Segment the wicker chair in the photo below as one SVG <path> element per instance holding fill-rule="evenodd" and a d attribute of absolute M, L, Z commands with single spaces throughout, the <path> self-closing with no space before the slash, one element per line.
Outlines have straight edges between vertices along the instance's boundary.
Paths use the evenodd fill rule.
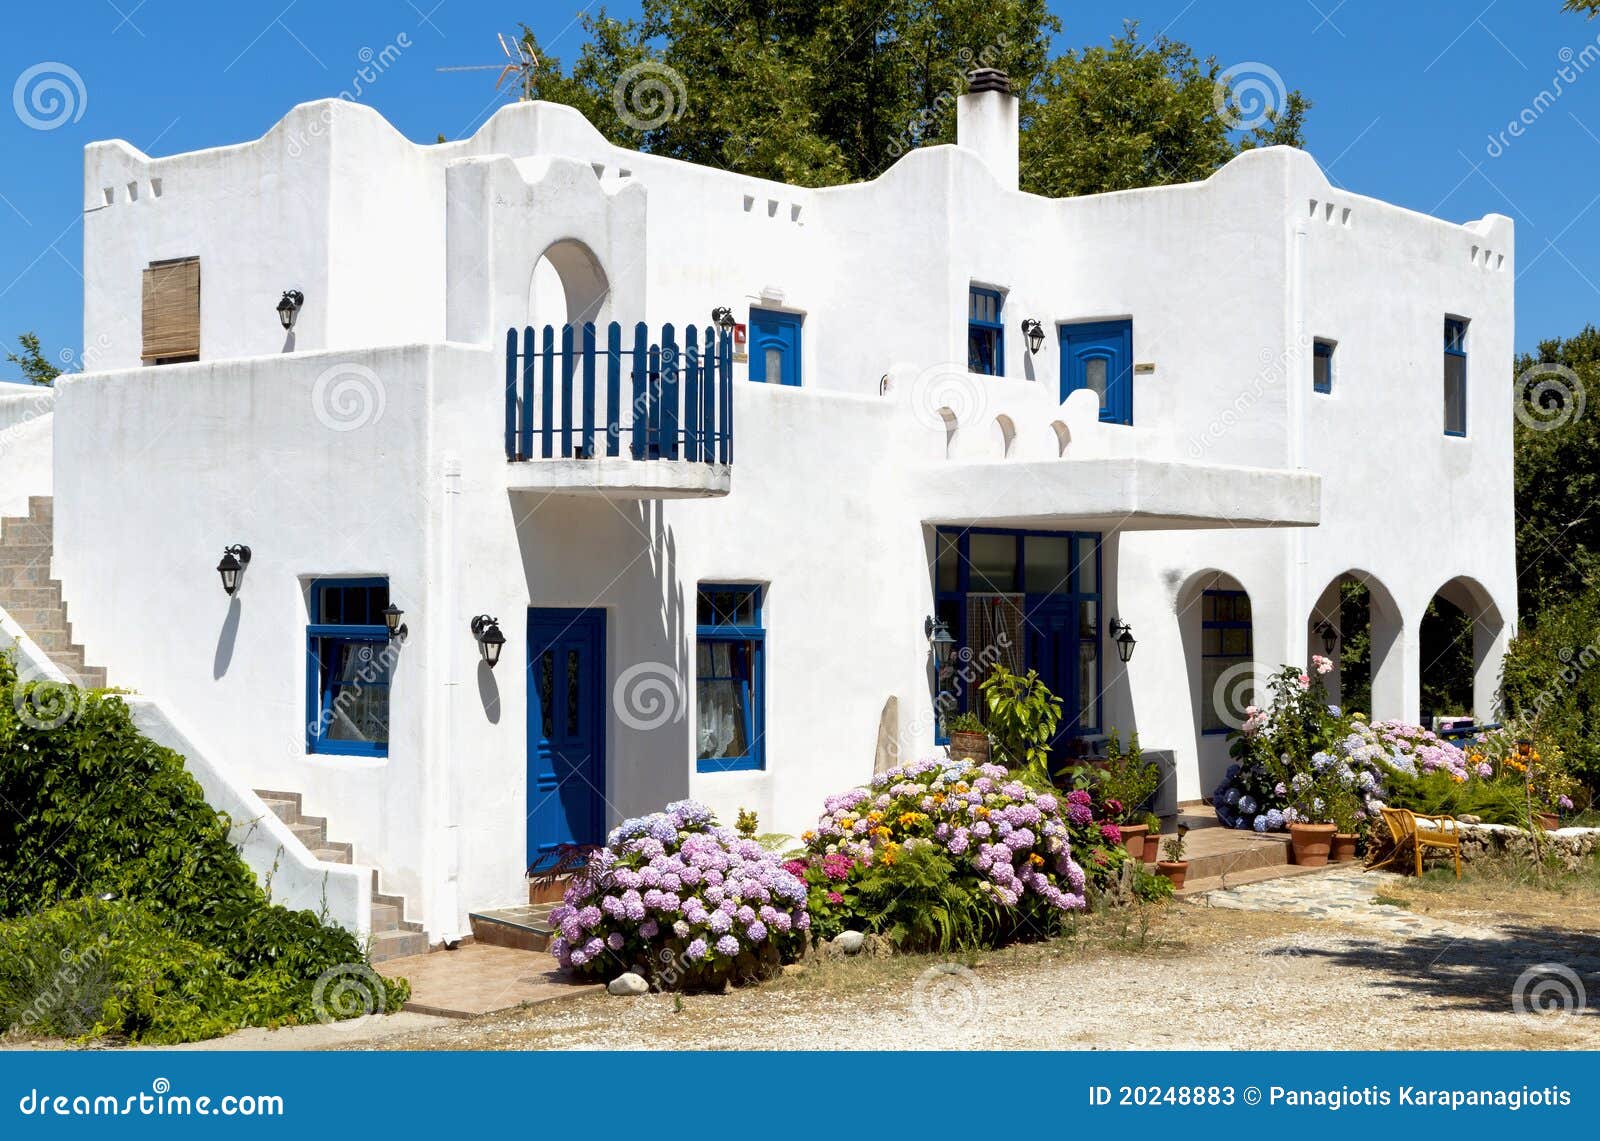
<path fill-rule="evenodd" d="M 1456 877 L 1461 877 L 1460 833 L 1457 821 L 1451 817 L 1437 817 L 1419 816 L 1409 810 L 1383 807 L 1382 813 L 1393 843 L 1393 851 L 1373 868 L 1387 866 L 1405 858 L 1408 847 L 1413 855 L 1415 872 L 1419 877 L 1423 872 L 1424 849 L 1433 848 L 1453 853 Z"/>

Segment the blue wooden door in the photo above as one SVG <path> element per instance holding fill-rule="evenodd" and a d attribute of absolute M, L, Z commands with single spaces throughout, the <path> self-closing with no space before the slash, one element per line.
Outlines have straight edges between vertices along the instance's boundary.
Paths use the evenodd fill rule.
<path fill-rule="evenodd" d="M 1079 734 L 1078 721 L 1074 714 L 1079 692 L 1077 606 L 1072 600 L 1029 596 L 1026 605 L 1024 666 L 1037 671 L 1047 688 L 1062 700 L 1062 715 L 1052 747 L 1052 769 L 1059 767 L 1067 760 L 1067 743 Z"/>
<path fill-rule="evenodd" d="M 1095 391 L 1100 397 L 1099 419 L 1103 422 L 1129 425 L 1133 423 L 1132 350 L 1131 321 L 1124 320 L 1060 326 L 1061 362 L 1061 398 L 1063 402 L 1072 392 L 1085 388 Z"/>
<path fill-rule="evenodd" d="M 802 345 L 802 317 L 797 314 L 752 308 L 750 312 L 749 343 L 749 377 L 751 381 L 796 386 L 801 385 Z"/>
<path fill-rule="evenodd" d="M 603 610 L 530 609 L 528 622 L 527 827 L 528 867 L 550 863 L 552 855 L 564 844 L 595 844 L 604 839 L 605 741 L 605 623 Z"/>

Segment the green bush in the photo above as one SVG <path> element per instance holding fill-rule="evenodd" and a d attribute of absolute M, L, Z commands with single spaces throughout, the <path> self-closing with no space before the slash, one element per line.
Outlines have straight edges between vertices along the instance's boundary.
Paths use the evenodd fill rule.
<path fill-rule="evenodd" d="M 103 929 L 128 957 L 159 962 L 171 958 L 170 970 L 182 972 L 199 963 L 198 999 L 218 1003 L 195 1021 L 206 1036 L 237 1026 L 309 1017 L 316 980 L 335 968 L 366 964 L 365 952 L 355 936 L 307 911 L 294 912 L 271 903 L 228 838 L 230 821 L 210 808 L 179 755 L 148 740 L 134 726 L 125 705 L 115 694 L 77 691 L 42 696 L 31 683 L 20 683 L 9 657 L 0 654 L 0 881 L 0 920 L 10 920 L 3 938 L 25 940 L 38 922 L 66 939 L 73 919 L 55 914 L 73 901 L 106 895 L 138 907 L 114 909 Z M 398 1009 L 410 992 L 403 979 L 382 984 L 381 1009 Z M 96 1023 L 127 1033 L 129 1024 L 147 1033 L 145 1021 L 126 1019 L 117 1007 Z M 212 966 L 240 985 L 228 994 L 207 987 Z M 43 720 L 35 711 L 52 702 L 52 716 Z M 157 1034 L 177 1033 L 162 1023 Z M 24 985 L 8 974 L 7 985 Z"/>
<path fill-rule="evenodd" d="M 1600 586 L 1591 586 L 1575 597 L 1545 610 L 1523 626 L 1512 642 L 1503 665 L 1503 691 L 1507 716 L 1532 727 L 1541 741 L 1559 747 L 1569 772 L 1592 790 L 1600 789 L 1600 637 Z"/>

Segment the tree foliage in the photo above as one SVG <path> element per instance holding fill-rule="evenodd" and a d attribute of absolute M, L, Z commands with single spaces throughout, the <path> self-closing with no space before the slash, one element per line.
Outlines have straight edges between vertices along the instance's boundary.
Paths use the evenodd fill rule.
<path fill-rule="evenodd" d="M 1108 45 L 1050 58 L 1050 36 L 1061 28 L 1042 0 L 732 0 L 645 0 L 640 18 L 620 21 L 601 11 L 582 18 L 589 36 L 570 68 L 542 51 L 526 25 L 522 39 L 539 60 L 533 97 L 573 105 L 615 144 L 808 187 L 874 178 L 914 146 L 954 141 L 956 104 L 973 66 L 1005 69 L 1020 100 L 1023 188 L 1046 195 L 1077 194 L 1203 179 L 1244 148 L 1273 144 L 1302 145 L 1307 100 L 1293 91 L 1266 121 L 1248 132 L 1236 132 L 1218 106 L 1219 83 L 1226 85 L 1215 59 L 1200 60 L 1183 44 L 1161 37 L 1144 44 L 1134 23 Z"/>
<path fill-rule="evenodd" d="M 39 337 L 35 333 L 25 332 L 18 336 L 21 353 L 7 352 L 7 361 L 18 366 L 22 371 L 24 379 L 31 383 L 41 385 L 49 385 L 60 375 L 61 370 L 53 365 L 43 354 Z"/>

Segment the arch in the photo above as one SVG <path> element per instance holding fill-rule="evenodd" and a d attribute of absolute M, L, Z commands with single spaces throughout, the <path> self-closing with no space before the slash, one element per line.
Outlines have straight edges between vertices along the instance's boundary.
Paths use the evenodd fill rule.
<path fill-rule="evenodd" d="M 1265 675 L 1256 659 L 1253 605 L 1249 591 L 1238 578 L 1219 569 L 1209 568 L 1191 574 L 1178 589 L 1174 602 L 1190 693 L 1198 772 L 1202 793 L 1208 795 L 1221 781 L 1230 762 L 1228 734 L 1243 725 L 1245 707 L 1255 703 Z"/>
<path fill-rule="evenodd" d="M 957 434 L 959 430 L 959 422 L 954 410 L 946 405 L 938 409 L 938 413 L 944 423 L 945 435 L 945 446 L 946 458 L 954 458 Z"/>
<path fill-rule="evenodd" d="M 1070 430 L 1064 421 L 1057 420 L 1052 422 L 1051 427 L 1056 437 L 1058 457 L 1064 457 L 1071 441 L 1071 435 Z"/>
<path fill-rule="evenodd" d="M 573 324 L 592 321 L 599 325 L 609 320 L 610 285 L 600 261 L 587 245 L 575 239 L 557 240 L 546 248 L 537 260 L 531 273 L 528 291 L 528 323 L 535 326 Z"/>
<path fill-rule="evenodd" d="M 1500 671 L 1509 638 L 1506 622 L 1492 595 L 1478 580 L 1463 574 L 1447 580 L 1435 591 L 1419 625 L 1419 707 L 1422 715 L 1469 714 L 1481 723 L 1501 719 Z"/>
<path fill-rule="evenodd" d="M 1392 592 L 1375 574 L 1360 568 L 1351 568 L 1332 577 L 1318 595 L 1306 620 L 1308 655 L 1323 653 L 1321 626 L 1325 623 L 1333 634 L 1332 671 L 1322 678 L 1330 703 L 1368 714 L 1373 719 L 1417 720 L 1417 690 L 1414 653 L 1410 647 L 1401 609 Z"/>
<path fill-rule="evenodd" d="M 1014 421 L 1007 414 L 998 414 L 994 422 L 1000 436 L 1000 453 L 1003 458 L 1010 458 L 1016 438 L 1016 430 Z"/>

